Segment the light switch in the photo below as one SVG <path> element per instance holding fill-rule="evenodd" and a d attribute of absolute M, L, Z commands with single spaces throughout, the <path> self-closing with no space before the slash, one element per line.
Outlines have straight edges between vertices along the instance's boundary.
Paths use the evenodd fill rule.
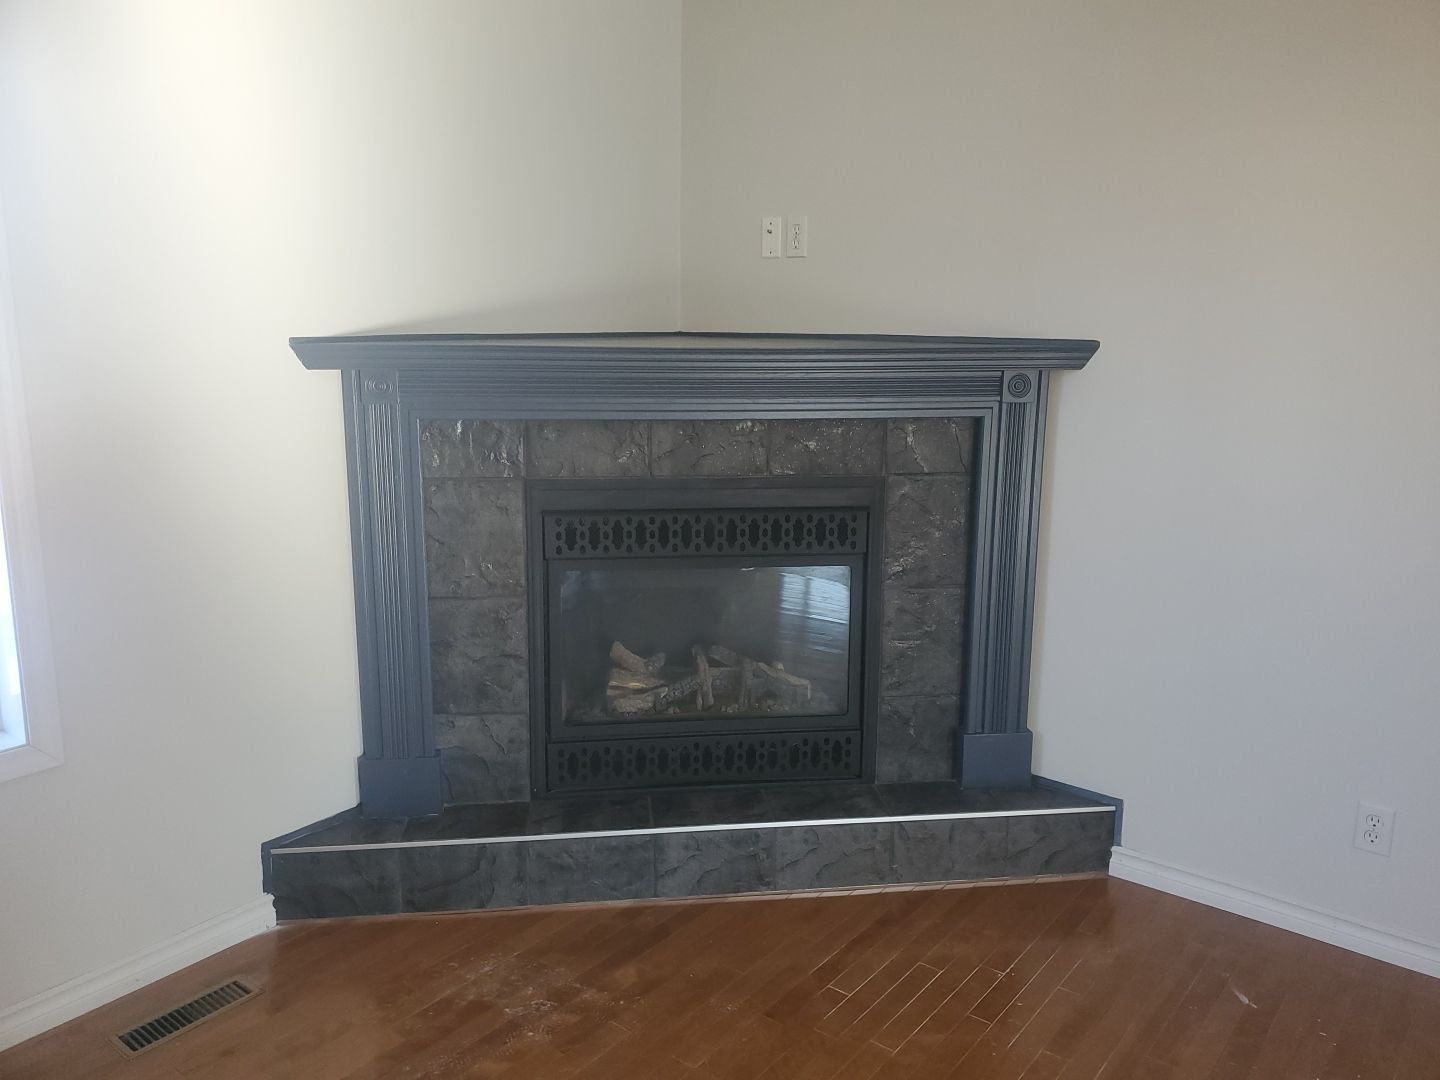
<path fill-rule="evenodd" d="M 783 221 L 782 217 L 762 217 L 762 258 L 780 258 L 782 241 Z"/>

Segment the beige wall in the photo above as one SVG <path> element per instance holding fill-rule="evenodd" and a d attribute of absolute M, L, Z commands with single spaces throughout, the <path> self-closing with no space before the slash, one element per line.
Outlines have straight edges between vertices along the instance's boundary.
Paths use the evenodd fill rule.
<path fill-rule="evenodd" d="M 904 332 L 1097 337 L 1103 346 L 1087 371 L 1058 379 L 1050 437 L 1033 712 L 1041 773 L 1127 798 L 1125 844 L 1152 858 L 1440 944 L 1440 662 L 1440 574 L 1435 555 L 1440 529 L 1440 355 L 1440 5 L 1415 2 L 893 2 L 690 0 L 684 5 L 683 316 L 687 329 Z M 757 256 L 762 215 L 808 214 L 809 258 L 763 261 Z M 1363 798 L 1398 810 L 1394 854 L 1385 860 L 1350 846 L 1357 799 Z"/>
<path fill-rule="evenodd" d="M 1437 431 L 1440 264 L 1440 8 L 1426 2 L 1268 3 L 688 0 L 660 0 L 460 2 L 0 2 L 0 179 L 30 415 L 67 752 L 65 766 L 0 785 L 0 1008 L 146 948 L 259 896 L 259 841 L 353 803 L 359 737 L 338 383 L 302 371 L 283 344 L 287 335 L 392 329 L 523 330 L 670 328 L 739 329 L 1096 336 L 1104 343 L 1089 371 L 1059 379 L 1050 447 L 1033 717 L 1043 772 L 1128 798 L 1126 846 L 1216 877 L 1438 943 L 1440 710 Z M 1386 861 L 1348 846 L 1357 798 L 1398 809 L 1395 853 Z M 808 214 L 810 258 L 760 261 L 760 216 Z"/>
<path fill-rule="evenodd" d="M 260 896 L 259 842 L 354 803 L 359 729 L 338 377 L 303 371 L 286 346 L 286 336 L 403 327 L 527 330 L 669 328 L 676 322 L 679 8 L 665 0 L 477 3 L 211 2 L 44 3 L 0 7 L 0 177 L 29 412 L 67 758 L 64 766 L 0 785 L 0 1008 L 121 959 Z"/>

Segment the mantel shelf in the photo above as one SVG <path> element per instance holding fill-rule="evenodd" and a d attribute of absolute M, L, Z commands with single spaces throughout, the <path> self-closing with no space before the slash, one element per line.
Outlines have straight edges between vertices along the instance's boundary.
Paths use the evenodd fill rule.
<path fill-rule="evenodd" d="M 707 364 L 722 361 L 744 365 L 806 364 L 815 362 L 876 364 L 937 361 L 953 368 L 1058 370 L 1082 368 L 1099 348 L 1094 340 L 882 335 L 732 334 L 691 332 L 501 335 L 369 335 L 291 338 L 290 345 L 307 369 L 399 371 L 408 369 L 482 367 L 494 363 L 521 359 L 529 363 L 594 359 L 632 363 Z"/>

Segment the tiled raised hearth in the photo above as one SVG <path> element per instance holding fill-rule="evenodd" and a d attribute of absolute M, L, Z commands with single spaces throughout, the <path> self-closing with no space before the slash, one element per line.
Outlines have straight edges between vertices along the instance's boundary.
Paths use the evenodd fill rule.
<path fill-rule="evenodd" d="M 629 796 L 606 796 L 454 806 L 439 816 L 408 820 L 351 818 L 288 840 L 268 852 L 268 886 L 282 919 L 494 908 L 557 903 L 806 890 L 1081 873 L 1105 870 L 1115 830 L 1115 807 L 1062 791 L 1039 788 L 961 789 L 949 781 L 886 785 L 803 785 Z"/>

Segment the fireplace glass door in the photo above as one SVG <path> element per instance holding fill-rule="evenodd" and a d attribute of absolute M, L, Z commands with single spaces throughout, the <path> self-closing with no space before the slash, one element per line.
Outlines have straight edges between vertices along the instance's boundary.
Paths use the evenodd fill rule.
<path fill-rule="evenodd" d="M 857 567 L 846 561 L 701 559 L 603 560 L 555 570 L 551 593 L 552 705 L 564 726 L 692 721 L 721 721 L 844 716 L 850 709 L 852 647 L 858 600 Z"/>
<path fill-rule="evenodd" d="M 542 753 L 533 756 L 536 794 L 623 788 L 664 788 L 678 785 L 860 779 L 866 775 L 875 706 L 877 562 L 880 484 L 862 481 L 638 481 L 625 485 L 540 480 L 527 485 L 530 586 L 532 732 Z"/>

